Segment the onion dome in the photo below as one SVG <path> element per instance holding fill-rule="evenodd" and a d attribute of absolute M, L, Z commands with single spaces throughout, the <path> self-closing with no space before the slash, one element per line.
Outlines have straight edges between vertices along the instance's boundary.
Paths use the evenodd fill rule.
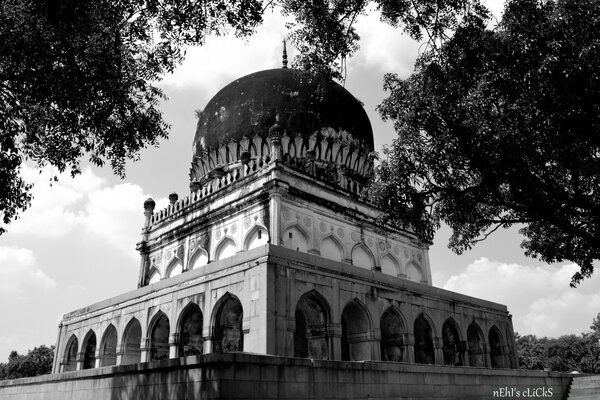
<path fill-rule="evenodd" d="M 259 157 L 268 155 L 271 135 L 283 136 L 284 147 L 292 140 L 297 154 L 289 154 L 288 148 L 283 148 L 281 156 L 291 158 L 299 166 L 297 161 L 305 158 L 306 152 L 314 152 L 324 160 L 326 150 L 319 151 L 314 147 L 335 142 L 344 149 L 346 155 L 352 152 L 365 155 L 373 151 L 374 146 L 373 133 L 369 119 L 361 103 L 347 89 L 332 81 L 324 83 L 309 78 L 306 73 L 285 67 L 256 72 L 238 79 L 227 85 L 214 96 L 200 114 L 193 144 L 194 155 L 190 176 L 193 188 L 214 177 L 214 170 L 218 167 L 227 171 L 227 165 L 235 164 L 244 159 L 247 163 L 249 157 Z M 350 162 L 329 153 L 329 162 L 355 170 Z M 298 139 L 304 149 L 301 155 Z M 240 147 L 231 145 L 245 143 Z"/>

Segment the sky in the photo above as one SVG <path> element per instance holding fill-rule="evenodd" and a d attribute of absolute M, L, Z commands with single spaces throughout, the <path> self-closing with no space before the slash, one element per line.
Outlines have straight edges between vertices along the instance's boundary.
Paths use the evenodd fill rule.
<path fill-rule="evenodd" d="M 141 240 L 144 200 L 151 196 L 157 203 L 157 209 L 167 206 L 167 196 L 174 191 L 182 197 L 189 194 L 189 171 L 196 120 L 195 111 L 203 108 L 213 95 L 226 84 L 244 75 L 281 65 L 281 41 L 286 33 L 283 20 L 275 13 L 267 13 L 263 26 L 246 42 L 229 36 L 208 39 L 204 46 L 189 50 L 185 63 L 160 83 L 169 99 L 162 104 L 164 118 L 171 126 L 170 138 L 158 147 L 141 151 L 140 161 L 128 163 L 127 177 L 122 180 L 112 175 L 109 168 L 86 167 L 81 175 L 73 179 L 64 175 L 50 187 L 49 179 L 56 172 L 49 169 L 38 170 L 29 165 L 23 166 L 23 177 L 35 184 L 33 205 L 0 238 L 0 361 L 6 361 L 11 350 L 23 353 L 37 346 L 55 344 L 59 323 L 63 314 L 137 288 L 139 257 L 134 245 Z M 574 289 L 569 287 L 570 277 L 578 268 L 571 264 L 549 265 L 524 257 L 517 228 L 498 232 L 470 251 L 459 256 L 448 250 L 449 228 L 442 228 L 437 234 L 430 250 L 430 259 L 434 286 L 505 304 L 513 316 L 514 329 L 519 333 L 553 337 L 586 331 L 600 310 L 599 274 Z M 377 150 L 394 139 L 394 127 L 381 121 L 375 109 L 385 96 L 382 87 L 384 73 L 391 71 L 407 78 L 412 71 L 420 46 L 397 30 L 380 23 L 374 14 L 359 19 L 358 31 L 362 38 L 360 51 L 347 62 L 346 88 L 363 102 L 373 125 Z M 294 49 L 287 45 L 290 58 L 294 56 Z M 490 4 L 498 14 L 498 1 Z"/>

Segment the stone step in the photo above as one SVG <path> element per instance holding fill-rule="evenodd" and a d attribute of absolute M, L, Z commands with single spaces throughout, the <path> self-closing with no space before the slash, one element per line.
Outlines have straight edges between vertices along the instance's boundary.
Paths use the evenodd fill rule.
<path fill-rule="evenodd" d="M 600 375 L 591 375 L 589 376 L 577 376 L 573 377 L 570 388 L 569 393 L 568 400 L 600 400 Z"/>

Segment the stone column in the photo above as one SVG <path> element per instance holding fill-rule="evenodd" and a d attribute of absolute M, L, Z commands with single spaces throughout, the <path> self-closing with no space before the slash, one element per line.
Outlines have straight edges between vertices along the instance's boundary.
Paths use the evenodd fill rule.
<path fill-rule="evenodd" d="M 151 349 L 150 342 L 151 342 L 150 338 L 145 338 L 144 340 L 143 338 L 140 347 L 140 362 L 146 362 L 150 361 L 151 354 Z"/>
<path fill-rule="evenodd" d="M 405 343 L 407 359 L 405 360 L 409 363 L 415 363 L 414 345 L 415 343 L 414 335 L 410 333 L 406 333 L 405 336 Z"/>
<path fill-rule="evenodd" d="M 328 342 L 329 352 L 329 360 L 341 360 L 341 341 L 342 331 L 341 324 L 331 323 L 327 325 Z"/>
<path fill-rule="evenodd" d="M 269 204 L 270 212 L 270 222 L 269 226 L 270 234 L 270 243 L 274 245 L 281 245 L 281 234 L 280 230 L 281 222 L 281 197 L 284 190 L 281 188 L 273 188 L 270 197 L 270 206 Z"/>
<path fill-rule="evenodd" d="M 140 252 L 141 259 L 140 260 L 140 269 L 138 281 L 138 288 L 146 285 L 147 274 L 149 265 L 150 264 L 148 250 L 146 244 L 147 240 L 148 240 L 153 212 L 155 208 L 155 203 L 152 198 L 148 198 L 144 203 L 144 209 L 145 221 L 144 226 L 142 229 L 142 241 L 136 245 L 136 249 Z"/>
<path fill-rule="evenodd" d="M 178 356 L 178 351 L 179 337 L 179 333 L 175 333 L 169 336 L 169 358 L 177 358 Z"/>
<path fill-rule="evenodd" d="M 77 353 L 76 364 L 76 370 L 81 370 L 83 369 L 85 354 L 85 352 L 79 352 Z"/>
<path fill-rule="evenodd" d="M 435 361 L 435 365 L 444 365 L 443 352 L 443 342 L 442 338 L 438 337 L 433 337 L 432 340 L 433 340 L 434 348 Z"/>

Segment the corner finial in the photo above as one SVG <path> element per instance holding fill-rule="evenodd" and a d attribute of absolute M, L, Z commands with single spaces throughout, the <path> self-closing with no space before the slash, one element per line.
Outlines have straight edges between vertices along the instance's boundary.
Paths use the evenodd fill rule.
<path fill-rule="evenodd" d="M 284 38 L 283 41 L 283 46 L 282 63 L 282 68 L 287 68 L 288 61 L 287 59 L 286 42 Z"/>

